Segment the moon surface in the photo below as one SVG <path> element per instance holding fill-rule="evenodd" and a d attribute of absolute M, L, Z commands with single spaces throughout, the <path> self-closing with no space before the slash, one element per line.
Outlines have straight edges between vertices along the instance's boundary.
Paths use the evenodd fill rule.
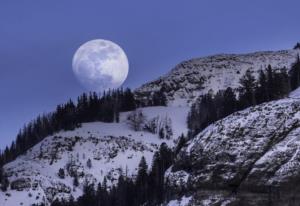
<path fill-rule="evenodd" d="M 122 48 L 112 41 L 100 39 L 96 39 L 87 42 L 80 46 L 74 55 L 72 63 L 73 72 L 82 85 L 86 88 L 91 91 L 104 91 L 110 89 L 115 89 L 119 87 L 123 84 L 126 79 L 128 74 L 129 66 L 128 60 L 126 55 Z"/>

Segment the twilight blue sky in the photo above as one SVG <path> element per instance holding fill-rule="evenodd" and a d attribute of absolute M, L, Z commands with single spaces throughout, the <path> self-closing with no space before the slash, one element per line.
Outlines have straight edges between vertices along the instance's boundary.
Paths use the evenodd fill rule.
<path fill-rule="evenodd" d="M 53 110 L 57 104 L 62 103 L 81 94 L 84 90 L 72 73 L 71 64 L 72 57 L 77 48 L 86 41 L 98 38 L 104 38 L 118 43 L 126 52 L 130 63 L 129 75 L 124 85 L 134 88 L 167 72 L 176 64 L 185 59 L 218 53 L 236 53 L 260 50 L 274 50 L 290 48 L 300 39 L 299 12 L 300 4 L 299 0 L 254 0 L 250 1 L 232 0 L 192 0 L 188 1 L 170 0 L 158 0 L 144 1 L 138 0 L 118 1 L 86 0 L 38 1 L 0 0 L 0 149 L 13 140 L 19 128 L 39 114 Z"/>

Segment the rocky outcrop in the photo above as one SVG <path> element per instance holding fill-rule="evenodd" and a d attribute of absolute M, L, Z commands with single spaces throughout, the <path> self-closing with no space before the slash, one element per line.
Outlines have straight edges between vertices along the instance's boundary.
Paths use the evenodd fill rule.
<path fill-rule="evenodd" d="M 23 190 L 31 188 L 31 179 L 29 178 L 20 178 L 18 179 L 17 179 L 12 182 L 11 183 L 11 188 L 12 190 L 23 191 Z"/>
<path fill-rule="evenodd" d="M 190 141 L 186 147 L 181 150 L 173 166 L 169 170 L 166 175 L 170 187 L 177 191 L 184 191 L 188 193 L 192 193 L 196 202 L 195 205 L 202 205 L 201 201 L 207 201 L 217 194 L 216 203 L 208 205 L 219 205 L 225 201 L 224 205 L 300 205 L 300 110 L 300 101 L 295 99 L 282 99 L 284 100 L 275 101 L 252 107 L 243 111 L 234 113 L 226 118 L 211 125 Z"/>
<path fill-rule="evenodd" d="M 63 193 L 70 194 L 71 192 L 71 187 L 68 186 L 62 183 L 53 183 L 55 184 L 51 184 L 53 185 L 49 187 L 45 187 L 44 189 L 46 196 L 49 201 L 52 201 L 54 197 L 58 194 L 65 194 Z"/>

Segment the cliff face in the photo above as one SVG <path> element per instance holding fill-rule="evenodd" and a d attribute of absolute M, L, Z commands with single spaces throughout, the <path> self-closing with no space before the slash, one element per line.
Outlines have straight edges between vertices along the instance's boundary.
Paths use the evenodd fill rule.
<path fill-rule="evenodd" d="M 150 95 L 150 94 L 156 91 L 162 90 L 165 94 L 170 104 L 175 105 L 182 105 L 190 102 L 200 95 L 206 93 L 211 90 L 215 92 L 231 87 L 235 89 L 239 87 L 239 81 L 241 76 L 245 74 L 246 70 L 250 70 L 256 77 L 260 70 L 264 70 L 270 64 L 274 69 L 279 68 L 290 68 L 291 64 L 295 62 L 299 50 L 284 50 L 280 51 L 257 52 L 246 54 L 223 54 L 193 59 L 180 63 L 167 74 L 154 81 L 147 83 L 143 85 L 135 91 L 137 97 L 145 102 Z"/>
<path fill-rule="evenodd" d="M 187 144 L 178 155 L 174 164 L 165 175 L 170 187 L 177 191 L 185 191 L 185 194 L 193 194 L 193 198 L 192 205 L 205 205 L 204 202 L 211 202 L 208 205 L 246 205 L 299 205 L 300 203 L 300 136 L 300 100 L 292 98 L 279 100 L 252 107 L 240 112 L 237 112 L 211 125 L 190 141 Z"/>

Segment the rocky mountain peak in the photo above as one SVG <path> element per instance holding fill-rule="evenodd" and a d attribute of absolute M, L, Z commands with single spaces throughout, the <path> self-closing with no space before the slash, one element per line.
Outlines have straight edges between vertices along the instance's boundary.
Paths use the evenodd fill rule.
<path fill-rule="evenodd" d="M 154 81 L 145 84 L 138 88 L 135 92 L 138 98 L 143 101 L 147 101 L 147 99 L 153 92 L 161 90 L 164 92 L 170 105 L 182 105 L 191 102 L 200 95 L 211 91 L 216 92 L 231 87 L 234 89 L 239 87 L 239 80 L 246 71 L 249 70 L 256 76 L 260 70 L 265 70 L 269 64 L 275 69 L 284 68 L 290 68 L 291 64 L 295 62 L 299 51 L 297 50 L 287 50 L 275 51 L 257 52 L 245 54 L 221 54 L 198 58 L 196 58 L 182 62 L 175 66 L 170 72 Z"/>

